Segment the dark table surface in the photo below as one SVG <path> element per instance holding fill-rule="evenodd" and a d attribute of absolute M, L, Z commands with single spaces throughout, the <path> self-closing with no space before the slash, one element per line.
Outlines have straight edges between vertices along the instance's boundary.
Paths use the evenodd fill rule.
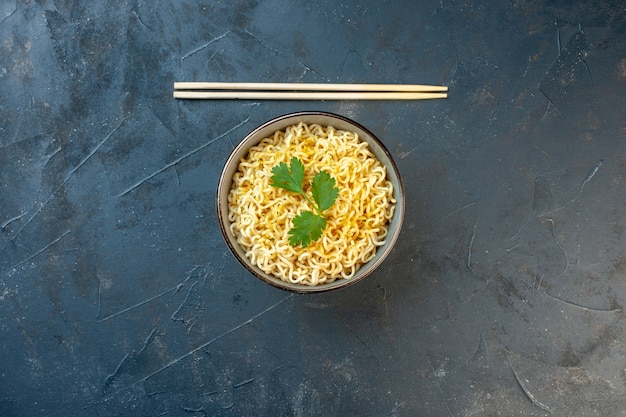
<path fill-rule="evenodd" d="M 329 1 L 3 1 L 0 11 L 0 416 L 281 416 L 626 416 L 626 19 L 624 1 Z M 329 110 L 362 123 L 381 138 L 397 162 L 406 188 L 407 213 L 398 243 L 381 268 L 365 280 L 343 290 L 314 295 L 297 295 L 267 286 L 247 273 L 229 252 L 219 232 L 215 212 L 216 183 L 227 156 L 246 133 L 272 117 L 299 110 Z M 174 81 L 259 81 L 444 84 L 450 87 L 449 99 L 421 101 L 196 101 L 172 99 Z"/>

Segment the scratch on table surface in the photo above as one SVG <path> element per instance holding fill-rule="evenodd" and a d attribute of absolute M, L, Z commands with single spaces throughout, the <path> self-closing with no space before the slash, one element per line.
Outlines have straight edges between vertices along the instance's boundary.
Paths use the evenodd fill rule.
<path fill-rule="evenodd" d="M 480 352 L 484 350 L 485 351 L 485 355 L 484 355 L 488 360 L 488 353 L 486 345 L 486 341 L 484 339 L 482 332 L 479 332 L 479 339 L 474 350 L 471 355 L 470 354 L 465 362 L 465 365 L 468 365 L 470 361 L 479 356 Z"/>
<path fill-rule="evenodd" d="M 526 386 L 527 380 L 522 380 L 511 362 L 510 357 L 508 353 L 506 353 L 507 359 L 508 364 L 511 370 L 516 381 L 528 399 L 535 405 L 548 413 L 552 414 L 552 410 L 544 404 L 537 400 L 530 390 Z"/>
<path fill-rule="evenodd" d="M 104 386 L 105 388 L 109 387 L 113 380 L 120 372 L 123 365 L 130 356 L 128 352 L 122 359 L 112 374 L 108 375 L 106 379 L 105 378 Z"/>
<path fill-rule="evenodd" d="M 11 238 L 12 242 L 19 234 L 34 218 L 47 204 L 54 196 L 58 190 L 57 188 L 52 194 L 35 212 L 26 222 L 26 223 L 19 228 L 17 230 Z M 54 156 L 60 152 L 62 148 L 58 146 L 51 154 L 47 156 L 43 165 L 42 172 L 44 171 Z M 4 223 L 2 229 L 6 228 L 11 222 L 18 220 L 24 217 L 28 212 L 23 213 L 23 214 Z M 63 186 L 63 183 L 59 188 Z"/>
<path fill-rule="evenodd" d="M 416 146 L 406 151 L 398 151 L 398 156 L 400 159 L 404 159 L 409 156 L 413 153 L 418 149 L 418 146 Z"/>
<path fill-rule="evenodd" d="M 233 384 L 233 388 L 238 388 L 251 383 L 255 381 L 255 378 L 250 378 L 248 379 L 243 381 L 235 384 Z"/>
<path fill-rule="evenodd" d="M 195 48 L 186 53 L 181 56 L 181 61 L 183 61 L 187 58 L 197 53 L 206 48 L 212 44 L 224 38 L 229 35 L 232 31 L 227 31 L 222 34 L 215 37 Z"/>
<path fill-rule="evenodd" d="M 77 166 L 70 170 L 61 183 L 50 195 L 43 203 L 41 203 L 37 209 L 30 217 L 15 233 L 11 238 L 12 242 L 20 234 L 47 205 L 68 182 L 75 173 L 112 137 L 127 119 L 125 117 L 113 130 L 106 135 L 104 139 L 100 142 L 79 162 Z M 58 148 L 48 159 L 48 161 L 57 153 L 62 149 Z"/>
<path fill-rule="evenodd" d="M 550 105 L 560 114 L 563 119 L 567 120 L 567 119 L 564 114 L 561 110 L 541 87 L 539 85 L 539 89 L 547 100 Z M 548 113 L 549 115 L 548 108 L 546 108 L 546 112 L 545 112 L 544 117 L 544 119 Z"/>
<path fill-rule="evenodd" d="M 42 248 L 37 251 L 23 260 L 8 269 L 15 269 L 23 265 L 27 262 L 46 251 L 56 244 L 60 241 L 72 231 L 67 229 L 66 231 L 49 243 Z"/>
<path fill-rule="evenodd" d="M 591 169 L 584 179 L 580 185 L 579 190 L 578 196 L 576 197 L 580 197 L 582 193 L 584 187 L 596 174 L 603 163 L 603 159 L 600 159 Z"/>
<path fill-rule="evenodd" d="M 371 352 L 371 350 L 370 348 L 364 340 L 347 324 L 346 321 L 342 319 L 342 322 L 347 329 L 365 346 L 367 350 Z"/>
<path fill-rule="evenodd" d="M 11 241 L 15 241 L 15 240 L 20 234 L 34 219 L 43 209 L 55 197 L 58 192 L 65 184 L 65 182 L 56 188 L 46 200 L 42 203 L 40 203 L 37 209 L 26 221 L 20 228 L 16 230 L 16 231 L 11 238 Z"/>
<path fill-rule="evenodd" d="M 582 197 L 583 189 L 591 180 L 595 176 L 602 165 L 603 165 L 604 161 L 603 159 L 599 159 L 590 170 L 581 183 L 579 187 L 578 192 L 575 196 L 565 203 L 555 208 L 540 214 L 540 217 L 552 214 L 559 211 L 564 209 L 578 200 Z"/>
<path fill-rule="evenodd" d="M 580 59 L 584 66 L 586 70 L 590 83 L 592 90 L 595 96 L 595 93 L 594 82 L 590 68 L 587 62 L 584 58 L 585 57 L 581 57 Z"/>
<path fill-rule="evenodd" d="M 561 36 L 559 24 L 557 19 L 555 19 L 555 25 L 557 29 L 556 35 L 557 45 L 557 56 L 560 56 L 561 54 Z"/>
<path fill-rule="evenodd" d="M 441 386 L 440 376 L 445 376 L 445 371 L 441 367 L 436 370 L 431 360 L 427 354 L 424 351 L 423 353 L 430 368 L 432 373 L 436 378 L 436 384 L 440 392 L 443 399 L 443 403 L 447 412 L 450 417 L 454 416 L 450 409 L 445 397 L 445 393 Z"/>
<path fill-rule="evenodd" d="M 260 43 L 260 44 L 269 49 L 273 52 L 279 55 L 286 55 L 266 41 L 262 39 L 258 36 L 246 29 L 244 32 Z M 323 76 L 314 70 L 309 66 L 295 57 L 290 57 L 298 64 L 303 67 L 304 71 L 303 76 L 306 72 L 310 72 L 320 77 L 329 83 L 331 80 Z"/>
<path fill-rule="evenodd" d="M 396 402 L 393 407 L 388 416 L 389 417 L 393 417 L 398 409 L 404 406 L 406 402 L 407 401 L 404 401 L 400 402 Z"/>
<path fill-rule="evenodd" d="M 108 135 L 106 135 L 104 139 L 100 142 L 80 161 L 78 165 L 71 170 L 66 176 L 63 185 L 68 182 L 71 177 L 96 153 L 100 150 L 103 145 L 115 134 L 124 123 L 128 119 L 124 118 Z"/>
<path fill-rule="evenodd" d="M 131 306 L 117 312 L 111 314 L 100 319 L 96 319 L 96 323 L 100 323 L 116 317 L 142 306 L 167 294 L 176 291 L 176 287 L 164 291 L 160 293 Z"/>
<path fill-rule="evenodd" d="M 542 122 L 544 122 L 548 116 L 552 113 L 553 109 L 559 111 L 555 107 L 553 103 L 548 99 L 547 105 L 546 105 L 544 113 L 540 120 Z M 540 149 L 535 145 L 533 146 L 545 155 L 549 156 L 546 152 Z"/>
<path fill-rule="evenodd" d="M 279 372 L 285 369 L 297 369 L 297 366 L 290 363 L 286 363 L 278 366 L 274 369 L 272 370 L 271 374 L 274 374 Z"/>
<path fill-rule="evenodd" d="M 44 169 L 45 169 L 55 155 L 56 156 L 60 151 L 61 153 L 62 148 L 63 147 L 59 146 L 49 155 L 48 155 L 44 164 Z"/>
<path fill-rule="evenodd" d="M 527 226 L 530 222 L 531 218 L 530 214 L 526 219 L 524 223 L 508 238 L 505 240 L 510 241 L 515 240 L 519 235 Z M 507 249 L 509 250 L 513 249 L 511 248 Z"/>
<path fill-rule="evenodd" d="M 120 193 L 115 197 L 119 198 L 129 193 L 154 177 L 170 168 L 174 167 L 185 159 L 206 148 L 222 138 L 227 137 L 231 133 L 248 122 L 251 116 L 248 117 L 230 129 L 200 146 L 190 151 L 170 162 L 161 168 L 155 171 Z"/>
<path fill-rule="evenodd" d="M 231 135 L 228 135 L 227 137 L 228 141 L 233 149 L 237 146 L 233 141 Z"/>
<path fill-rule="evenodd" d="M 175 164 L 173 168 L 173 169 L 176 179 L 177 186 L 180 187 L 181 183 L 179 173 L 178 175 L 178 170 Z"/>
<path fill-rule="evenodd" d="M 0 24 L 1 24 L 10 17 L 17 11 L 17 3 L 15 0 L 13 9 L 8 13 L 0 20 Z"/>
<path fill-rule="evenodd" d="M 132 13 L 137 19 L 141 25 L 151 31 L 154 31 L 154 29 L 145 23 L 143 20 L 135 10 L 132 10 Z"/>
<path fill-rule="evenodd" d="M 142 301 L 133 305 L 116 312 L 108 315 L 100 319 L 96 319 L 96 323 L 100 323 L 119 316 L 144 305 L 161 297 L 170 293 L 176 293 L 191 279 L 192 275 L 190 273 L 184 281 L 178 284 L 174 287 L 168 289 L 160 293 Z M 101 292 L 99 289 L 99 303 L 101 306 Z M 100 309 L 99 307 L 98 316 L 100 315 Z"/>
<path fill-rule="evenodd" d="M 209 272 L 205 272 L 201 278 L 192 283 L 188 290 L 187 294 L 183 301 L 181 302 L 176 310 L 170 317 L 171 320 L 175 322 L 182 322 L 185 326 L 187 330 L 187 333 L 189 333 L 202 313 L 206 310 L 206 303 L 198 299 L 198 292 L 194 292 L 194 288 L 202 281 L 201 285 L 205 285 Z M 191 317 L 178 317 L 178 315 L 184 307 L 189 307 L 192 311 Z M 189 301 L 193 294 L 194 298 L 190 307 L 189 305 Z"/>
<path fill-rule="evenodd" d="M 473 201 L 458 208 L 454 209 L 442 217 L 444 219 L 458 212 L 470 207 L 474 206 L 476 203 L 476 201 Z"/>
<path fill-rule="evenodd" d="M 385 316 L 388 317 L 389 317 L 389 302 L 388 302 L 391 297 L 392 296 L 387 294 L 387 290 L 383 287 L 379 285 L 377 288 L 381 289 L 383 291 L 382 300 L 383 304 L 385 308 Z"/>
<path fill-rule="evenodd" d="M 545 219 L 549 222 L 550 222 L 551 228 L 550 226 L 551 234 L 555 243 L 558 247 L 563 255 L 563 256 L 565 260 L 565 266 L 564 266 L 562 271 L 556 276 L 557 278 L 564 274 L 570 266 L 569 258 L 567 253 L 565 249 L 556 236 L 554 220 L 550 218 Z"/>
<path fill-rule="evenodd" d="M 188 413 L 202 413 L 203 417 L 207 415 L 206 409 L 205 411 L 204 407 L 200 407 L 194 408 L 195 407 L 190 407 L 182 406 L 181 404 L 181 410 L 182 410 Z"/>
<path fill-rule="evenodd" d="M 205 65 L 212 62 L 218 54 L 222 54 L 226 51 L 223 49 L 217 49 L 208 57 L 205 63 Z"/>
<path fill-rule="evenodd" d="M 219 391 L 217 390 L 211 390 L 213 391 L 209 391 L 202 393 L 199 395 L 200 397 L 211 396 L 219 393 Z"/>
<path fill-rule="evenodd" d="M 344 79 L 344 71 L 346 68 L 346 66 L 351 55 L 355 55 L 358 59 L 363 60 L 363 58 L 361 54 L 356 50 L 352 48 L 348 48 L 345 52 L 341 63 L 338 70 L 338 74 L 337 78 L 340 79 Z M 353 116 L 348 114 L 347 117 L 351 117 Z M 351 70 L 350 66 L 348 66 L 348 70 Z M 348 74 L 348 79 L 351 75 L 351 72 L 349 76 Z"/>
<path fill-rule="evenodd" d="M 289 294 L 248 319 L 229 329 L 223 332 L 206 342 L 200 345 L 180 356 L 171 360 L 160 368 L 133 382 L 112 392 L 107 396 L 99 400 L 91 402 L 84 407 L 85 409 L 106 401 L 118 394 L 140 383 L 144 382 L 167 369 L 217 341 L 253 322 L 279 306 L 286 301 L 292 298 L 295 294 Z"/>
<path fill-rule="evenodd" d="M 104 387 L 107 388 L 111 385 L 116 377 L 121 374 L 121 370 L 124 364 L 128 359 L 135 358 L 142 354 L 154 340 L 157 335 L 157 329 L 160 323 L 160 317 L 155 326 L 145 339 L 141 347 L 138 351 L 133 350 L 131 353 L 127 353 L 122 359 L 114 371 L 105 380 Z"/>
<path fill-rule="evenodd" d="M 586 306 L 570 301 L 561 298 L 550 294 L 546 291 L 542 291 L 546 296 L 550 298 L 578 309 L 581 309 L 585 311 L 603 313 L 610 313 L 621 312 L 622 308 L 605 309 L 599 308 L 595 308 Z"/>
<path fill-rule="evenodd" d="M 159 323 L 160 325 L 160 320 L 158 320 L 157 324 L 152 330 L 146 338 L 141 348 L 134 355 L 138 355 L 144 352 L 150 344 L 154 341 L 155 337 L 157 334 L 157 330 Z"/>
<path fill-rule="evenodd" d="M 471 265 L 472 253 L 473 246 L 475 238 L 476 232 L 476 228 L 478 223 L 478 219 L 477 218 L 472 229 L 472 233 L 470 239 L 468 247 L 467 259 L 467 263 L 466 265 L 467 269 L 473 272 L 475 272 L 474 271 Z"/>
<path fill-rule="evenodd" d="M 544 277 L 544 275 L 542 274 L 535 273 L 533 277 L 532 288 L 531 286 L 532 292 L 533 294 L 537 294 L 537 292 L 541 289 Z"/>
<path fill-rule="evenodd" d="M 172 313 L 171 317 L 170 317 L 172 321 L 178 321 L 185 322 L 184 318 L 180 318 L 176 317 L 176 316 L 187 302 L 189 299 L 192 291 L 195 286 L 196 285 L 197 285 L 199 281 L 194 281 L 189 288 L 187 295 L 184 300 L 180 303 L 179 307 Z"/>
<path fill-rule="evenodd" d="M 0 230 L 2 230 L 6 229 L 6 227 L 15 221 L 16 221 L 24 217 L 27 213 L 28 212 L 25 212 L 8 219 L 1 224 L 0 226 Z"/>

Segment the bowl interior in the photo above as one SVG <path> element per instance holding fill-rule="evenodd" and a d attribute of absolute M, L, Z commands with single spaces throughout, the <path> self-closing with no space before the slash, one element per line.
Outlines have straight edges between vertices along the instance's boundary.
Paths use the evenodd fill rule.
<path fill-rule="evenodd" d="M 279 288 L 300 293 L 306 293 L 326 291 L 341 288 L 359 281 L 376 269 L 382 262 L 391 250 L 399 234 L 404 214 L 404 191 L 398 170 L 389 153 L 381 142 L 369 131 L 357 123 L 339 115 L 321 112 L 302 112 L 289 114 L 270 120 L 249 133 L 234 150 L 227 161 L 220 177 L 217 192 L 217 211 L 220 228 L 227 244 L 239 262 L 254 275 L 265 282 Z M 311 124 L 315 123 L 324 126 L 332 126 L 339 130 L 345 130 L 357 132 L 361 140 L 368 142 L 370 149 L 381 163 L 387 167 L 387 175 L 394 187 L 394 197 L 397 201 L 394 215 L 390 223 L 386 243 L 377 249 L 376 257 L 363 265 L 351 279 L 339 279 L 331 283 L 314 286 L 289 283 L 266 273 L 251 263 L 245 255 L 245 251 L 239 246 L 234 235 L 230 232 L 228 217 L 228 196 L 232 183 L 232 178 L 238 167 L 240 159 L 246 156 L 249 148 L 257 144 L 264 138 L 272 135 L 275 131 L 284 129 L 289 126 L 300 123 Z"/>

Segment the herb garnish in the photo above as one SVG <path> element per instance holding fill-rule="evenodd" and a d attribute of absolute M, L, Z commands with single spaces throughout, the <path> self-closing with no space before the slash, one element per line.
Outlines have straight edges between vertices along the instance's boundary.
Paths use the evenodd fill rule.
<path fill-rule="evenodd" d="M 311 211 L 305 211 L 297 215 L 293 220 L 293 226 L 289 232 L 289 243 L 293 246 L 301 245 L 306 248 L 311 242 L 319 239 L 326 225 L 326 218 L 322 212 L 331 207 L 338 196 L 339 190 L 335 185 L 336 181 L 326 171 L 321 171 L 315 175 L 311 184 L 311 192 L 314 201 L 312 201 L 303 189 L 304 175 L 304 164 L 296 157 L 292 157 L 289 167 L 284 161 L 272 168 L 272 186 L 284 189 L 302 195 L 314 209 L 315 213 Z"/>

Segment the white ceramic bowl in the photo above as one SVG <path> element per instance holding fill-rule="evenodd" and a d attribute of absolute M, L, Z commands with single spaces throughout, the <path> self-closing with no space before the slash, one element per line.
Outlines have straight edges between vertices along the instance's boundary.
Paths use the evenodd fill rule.
<path fill-rule="evenodd" d="M 330 113 L 316 112 L 301 112 L 288 114 L 272 119 L 256 128 L 246 136 L 232 152 L 224 167 L 219 180 L 216 205 L 220 229 L 228 246 L 238 261 L 252 274 L 266 283 L 285 290 L 300 293 L 310 293 L 327 291 L 345 287 L 363 279 L 379 267 L 392 249 L 399 235 L 404 215 L 404 191 L 398 170 L 390 154 L 378 138 L 361 125 L 345 117 Z M 258 144 L 262 139 L 271 136 L 276 131 L 301 122 L 308 124 L 316 123 L 322 126 L 332 126 L 339 130 L 346 130 L 356 132 L 361 140 L 368 142 L 370 149 L 381 163 L 386 166 L 388 178 L 394 186 L 394 197 L 397 201 L 394 215 L 390 223 L 386 243 L 377 249 L 376 256 L 361 267 L 351 279 L 338 279 L 334 282 L 313 286 L 289 283 L 264 272 L 256 266 L 252 264 L 230 230 L 228 218 L 228 195 L 231 188 L 233 175 L 237 170 L 241 158 L 246 156 L 250 147 Z"/>

